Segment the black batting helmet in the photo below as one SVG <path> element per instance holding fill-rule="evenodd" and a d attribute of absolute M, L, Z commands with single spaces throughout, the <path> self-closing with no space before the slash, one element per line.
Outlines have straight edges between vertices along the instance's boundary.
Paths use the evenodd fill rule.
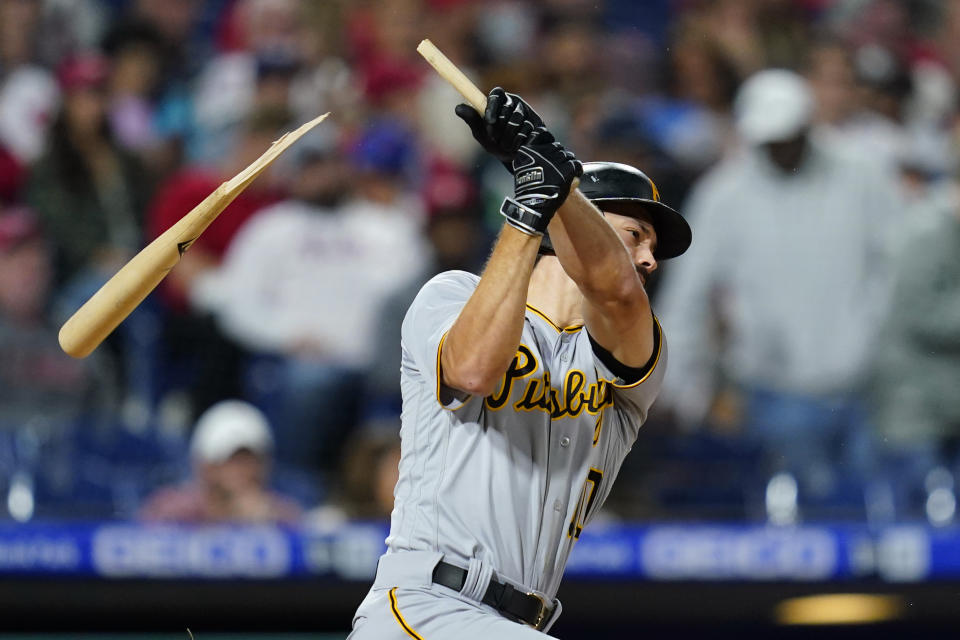
<path fill-rule="evenodd" d="M 642 211 L 650 217 L 657 236 L 657 245 L 653 255 L 658 260 L 676 257 L 685 252 L 692 240 L 691 230 L 685 219 L 675 210 L 661 202 L 657 188 L 651 179 L 641 171 L 629 165 L 612 162 L 588 162 L 583 165 L 584 170 L 580 180 L 579 188 L 583 195 L 601 210 L 622 215 L 637 217 Z M 540 253 L 553 253 L 553 247 L 545 234 Z"/>

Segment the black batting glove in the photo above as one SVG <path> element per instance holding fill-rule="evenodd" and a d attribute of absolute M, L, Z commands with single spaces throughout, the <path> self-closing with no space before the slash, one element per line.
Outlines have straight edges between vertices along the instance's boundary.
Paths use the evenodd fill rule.
<path fill-rule="evenodd" d="M 583 166 L 574 154 L 555 141 L 549 132 L 543 131 L 528 145 L 521 146 L 517 152 L 512 165 L 515 189 L 514 198 L 505 198 L 499 213 L 505 216 L 508 223 L 529 235 L 542 236 L 553 216 L 568 196 L 573 180 L 583 174 Z"/>
<path fill-rule="evenodd" d="M 469 105 L 461 104 L 455 108 L 456 115 L 465 121 L 478 143 L 488 152 L 495 156 L 508 170 L 512 171 L 512 162 L 518 148 L 528 142 L 536 131 L 544 128 L 543 120 L 520 96 L 506 92 L 501 87 L 496 87 L 489 93 L 485 110 L 482 115 Z"/>

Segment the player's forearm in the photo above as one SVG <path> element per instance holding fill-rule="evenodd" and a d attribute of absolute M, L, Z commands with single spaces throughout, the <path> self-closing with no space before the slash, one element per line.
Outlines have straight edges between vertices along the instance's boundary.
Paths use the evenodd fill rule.
<path fill-rule="evenodd" d="M 550 238 L 557 256 L 566 273 L 574 280 L 586 297 L 596 304 L 636 299 L 638 291 L 642 287 L 633 264 L 618 234 L 594 205 L 584 198 L 568 197 L 549 226 Z"/>
<path fill-rule="evenodd" d="M 494 390 L 516 353 L 523 327 L 528 286 L 541 238 L 525 234 L 506 224 L 496 244 L 477 287 L 448 333 L 441 352 L 442 379 L 447 386 L 476 395 L 487 395 Z"/>

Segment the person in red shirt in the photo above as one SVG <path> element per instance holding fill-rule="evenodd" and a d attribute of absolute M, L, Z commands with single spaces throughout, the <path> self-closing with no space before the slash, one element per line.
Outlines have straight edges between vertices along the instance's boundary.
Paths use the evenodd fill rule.
<path fill-rule="evenodd" d="M 211 193 L 223 182 L 233 177 L 269 148 L 287 126 L 286 113 L 272 110 L 254 112 L 249 119 L 244 133 L 233 153 L 227 156 L 222 166 L 215 168 L 189 166 L 174 175 L 160 188 L 151 205 L 147 217 L 148 240 L 154 239 L 179 220 Z M 183 313 L 189 309 L 188 297 L 190 285 L 199 273 L 218 264 L 235 233 L 253 213 L 282 199 L 285 194 L 279 181 L 269 169 L 234 200 L 183 255 L 178 265 L 161 284 L 163 302 L 173 311 Z"/>
<path fill-rule="evenodd" d="M 183 255 L 180 261 L 157 289 L 158 310 L 162 318 L 162 349 L 155 350 L 159 371 L 176 371 L 177 375 L 158 380 L 155 400 L 160 403 L 170 391 L 182 391 L 187 394 L 194 415 L 219 400 L 243 395 L 243 375 L 246 352 L 232 340 L 223 334 L 208 314 L 192 308 L 189 299 L 191 285 L 199 275 L 219 264 L 238 229 L 256 212 L 282 199 L 285 194 L 276 173 L 270 168 L 230 204 Z M 148 242 L 160 235 L 209 195 L 223 182 L 233 177 L 270 147 L 288 125 L 286 111 L 264 110 L 252 113 L 234 152 L 228 155 L 220 167 L 212 168 L 197 166 L 188 167 L 171 177 L 158 191 L 149 209 L 146 222 Z"/>

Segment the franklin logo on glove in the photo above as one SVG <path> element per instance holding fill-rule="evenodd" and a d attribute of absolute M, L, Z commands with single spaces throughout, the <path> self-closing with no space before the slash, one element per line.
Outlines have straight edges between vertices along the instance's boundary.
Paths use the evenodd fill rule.
<path fill-rule="evenodd" d="M 554 214 L 567 198 L 574 179 L 582 175 L 583 167 L 575 155 L 557 142 L 548 130 L 542 129 L 537 131 L 529 143 L 521 146 L 515 154 L 512 165 L 514 176 L 514 198 L 506 197 L 500 210 L 507 223 L 529 235 L 543 236 Z"/>
<path fill-rule="evenodd" d="M 522 186 L 532 184 L 538 184 L 543 182 L 543 170 L 540 168 L 535 168 L 528 171 L 524 171 L 523 173 L 518 173 L 515 179 L 516 186 Z"/>

